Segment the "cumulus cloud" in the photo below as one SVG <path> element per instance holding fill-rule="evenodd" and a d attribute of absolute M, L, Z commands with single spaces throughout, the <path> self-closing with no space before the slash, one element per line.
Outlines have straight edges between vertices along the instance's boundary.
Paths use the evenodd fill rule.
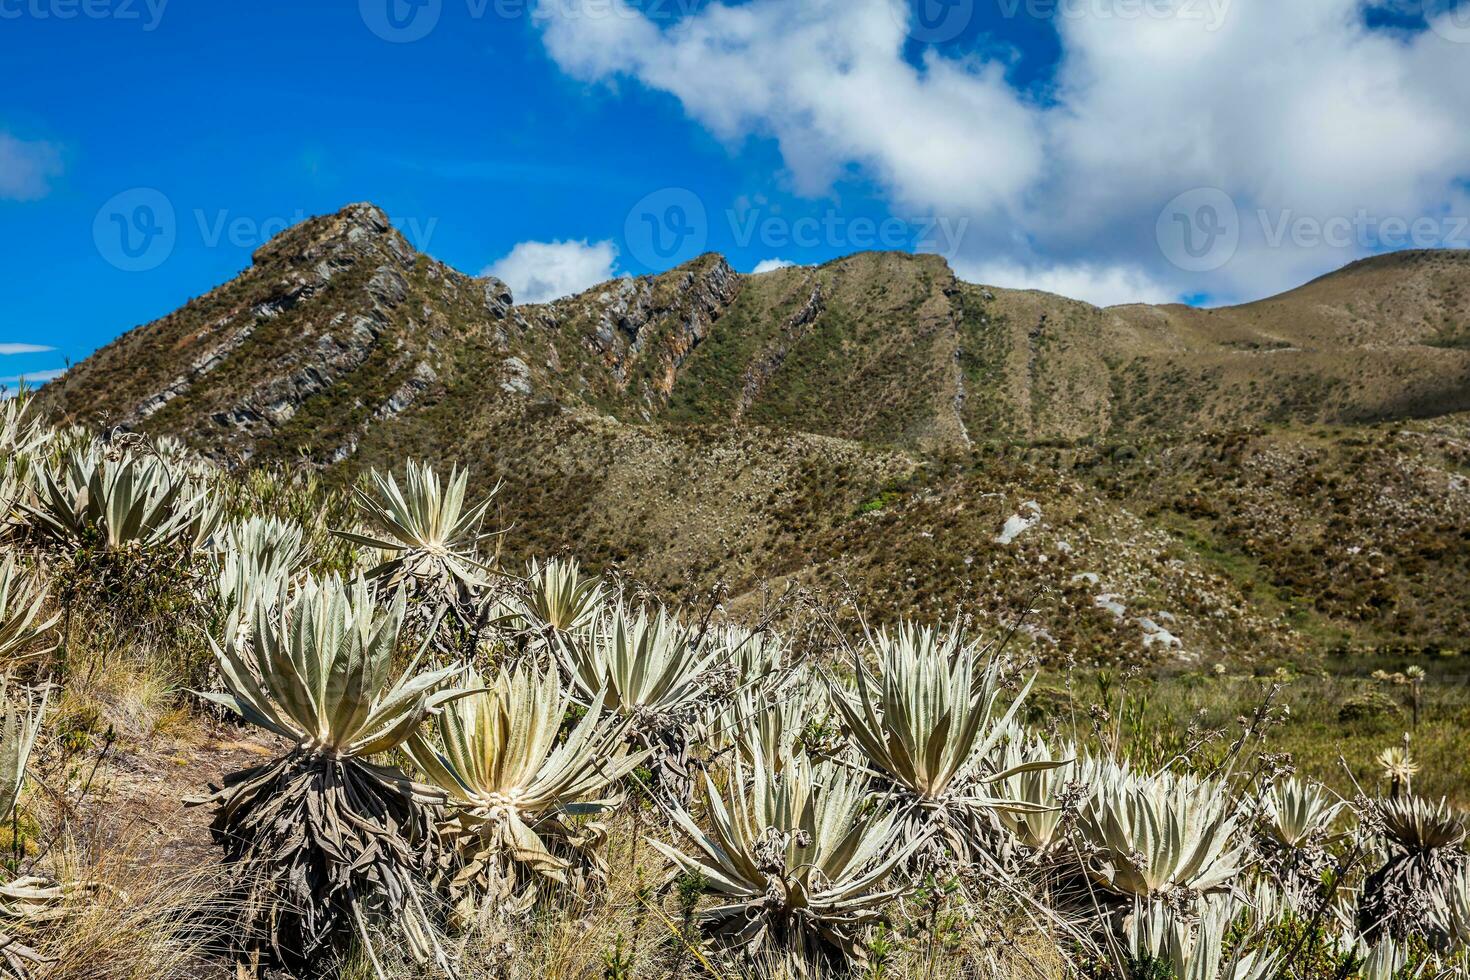
<path fill-rule="evenodd" d="M 1121 266 L 1064 265 L 1030 268 L 1008 261 L 971 262 L 958 259 L 954 264 L 957 277 L 969 282 L 1015 289 L 1039 290 L 1079 300 L 1103 307 L 1127 303 L 1169 303 L 1178 298 L 1174 291 L 1153 279 L 1140 269 Z"/>
<path fill-rule="evenodd" d="M 819 195 L 853 163 L 867 168 L 902 200 L 983 211 L 1015 207 L 1042 161 L 1042 135 L 1035 112 L 1006 83 L 1002 64 L 929 58 L 919 70 L 903 61 L 904 27 L 888 0 L 758 0 L 732 7 L 716 2 L 665 30 L 621 0 L 608 0 L 597 17 L 558 0 L 542 0 L 539 8 L 547 51 L 567 73 L 591 81 L 625 75 L 677 98 L 691 117 L 732 143 L 752 134 L 776 138 L 798 190 Z"/>
<path fill-rule="evenodd" d="M 780 269 L 794 266 L 797 263 L 781 258 L 770 258 L 760 261 L 754 268 L 751 274 L 756 275 Z"/>
<path fill-rule="evenodd" d="M 574 294 L 615 277 L 617 250 L 611 241 L 590 242 L 586 239 L 545 242 L 523 242 L 515 245 L 509 254 L 486 267 L 482 273 L 500 278 L 509 285 L 517 302 L 539 303 Z"/>
<path fill-rule="evenodd" d="M 26 343 L 16 343 L 0 342 L 0 356 L 40 353 L 52 352 L 55 347 Z"/>
<path fill-rule="evenodd" d="M 1277 291 L 1364 254 L 1375 246 L 1370 227 L 1343 246 L 1316 242 L 1311 235 L 1272 241 L 1282 222 L 1360 220 L 1366 225 L 1435 213 L 1454 196 L 1454 182 L 1470 173 L 1470 61 L 1464 49 L 1431 32 L 1406 37 L 1368 29 L 1360 0 L 1305 0 L 1284 4 L 1261 0 L 1234 0 L 1214 31 L 1183 17 L 1156 19 L 1122 31 L 1122 25 L 1097 17 L 1062 18 L 1058 26 L 1066 56 L 1059 82 L 1060 111 L 1048 114 L 1056 164 L 1042 179 L 1040 199 L 1058 201 L 1062 207 L 1033 210 L 1031 231 L 1061 254 L 1095 254 L 1121 232 L 1122 247 L 1141 257 L 1156 249 L 1155 222 L 1162 207 L 1178 194 L 1203 186 L 1224 189 L 1239 211 L 1240 247 L 1228 265 L 1198 275 L 1172 274 L 1181 287 L 1246 296 Z"/>
<path fill-rule="evenodd" d="M 0 132 L 0 199 L 26 201 L 39 199 L 49 193 L 51 180 L 62 173 L 62 163 L 59 147 L 45 141 L 25 141 L 5 132 Z"/>
<path fill-rule="evenodd" d="M 677 99 L 689 116 L 735 149 L 747 138 L 774 139 L 797 192 L 820 197 L 854 174 L 877 185 L 896 211 L 973 219 L 956 265 L 1000 271 L 1013 281 L 1059 284 L 1111 300 L 1204 293 L 1238 300 L 1273 292 L 1394 243 L 1375 232 L 1384 221 L 1442 218 L 1441 235 L 1405 244 L 1470 245 L 1453 237 L 1470 167 L 1470 49 L 1440 31 L 1388 31 L 1367 26 L 1364 0 L 1169 0 L 1139 6 L 1099 0 L 1052 5 L 1062 54 L 1043 101 L 1007 81 L 1010 53 L 950 55 L 928 47 L 916 61 L 905 57 L 907 0 L 757 0 L 711 3 L 671 25 L 659 24 L 621 0 L 607 0 L 596 17 L 557 0 L 541 0 L 539 11 L 546 50 L 565 72 L 592 83 L 628 79 Z M 1197 188 L 1219 188 L 1234 206 L 1239 236 L 1226 263 L 1193 271 L 1160 246 L 1159 217 L 1177 196 Z M 1329 242 L 1314 234 L 1277 233 L 1305 221 L 1308 229 L 1347 220 L 1354 230 Z"/>

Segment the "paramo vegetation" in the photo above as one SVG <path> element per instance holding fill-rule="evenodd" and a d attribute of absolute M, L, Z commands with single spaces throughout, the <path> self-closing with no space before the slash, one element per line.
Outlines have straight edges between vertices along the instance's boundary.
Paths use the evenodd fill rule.
<path fill-rule="evenodd" d="M 5 670 L 0 789 L 8 840 L 0 885 L 0 976 L 45 978 L 328 977 L 1103 977 L 1121 980 L 1327 980 L 1470 976 L 1470 878 L 1464 813 L 1421 794 L 1413 746 L 1386 737 L 1378 767 L 1333 790 L 1271 747 L 1281 709 L 1269 694 L 1231 730 L 1196 726 L 1143 752 L 1127 736 L 1128 700 L 1105 686 L 1092 708 L 1040 711 L 1033 666 L 1011 653 L 1010 624 L 961 621 L 850 626 L 807 593 L 773 591 L 760 621 L 734 622 L 717 603 L 672 610 L 627 581 L 592 576 L 566 555 L 515 568 L 501 558 L 496 492 L 465 471 L 409 461 L 342 494 L 285 470 L 222 471 L 173 441 L 46 428 L 15 398 L 1 408 L 0 654 Z M 215 846 L 204 851 L 140 846 L 97 789 L 98 771 L 124 741 L 141 752 L 170 732 L 210 726 L 251 747 L 254 762 L 194 788 L 185 810 L 139 816 L 163 825 L 205 814 Z"/>

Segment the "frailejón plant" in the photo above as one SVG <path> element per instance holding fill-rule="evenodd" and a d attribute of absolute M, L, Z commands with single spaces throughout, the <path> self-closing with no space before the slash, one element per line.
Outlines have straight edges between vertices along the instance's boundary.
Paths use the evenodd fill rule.
<path fill-rule="evenodd" d="M 525 911 L 534 900 L 538 889 L 558 885 L 580 889 L 590 881 L 605 879 L 606 868 L 599 849 L 606 839 L 602 827 L 585 819 L 609 810 L 621 800 L 615 785 L 646 758 L 647 752 L 629 750 L 625 740 L 628 720 L 604 712 L 596 702 L 562 739 L 573 701 L 559 690 L 557 674 L 523 666 L 512 672 L 500 671 L 488 685 L 472 671 L 464 685 L 478 692 L 448 705 L 439 716 L 436 739 L 419 732 L 405 745 L 412 760 L 449 798 L 451 817 L 448 832 L 458 856 L 452 887 L 465 914 L 477 907 Z"/>
<path fill-rule="evenodd" d="M 461 692 L 450 689 L 459 672 L 455 667 L 418 673 L 416 659 L 394 681 L 390 670 L 405 610 L 401 593 L 386 609 L 376 605 L 365 582 L 307 578 L 293 599 L 282 599 L 273 611 L 259 603 L 249 646 L 224 645 L 215 652 L 228 693 L 208 696 L 292 744 L 277 760 L 230 776 L 209 800 L 216 808 L 214 831 L 238 875 L 252 929 L 245 951 L 256 960 L 269 956 L 293 969 L 309 969 L 359 934 L 377 966 L 372 940 L 373 926 L 386 926 L 402 936 L 415 959 L 448 966 L 423 902 L 421 882 L 438 863 L 440 848 L 433 806 L 444 798 L 396 769 L 368 761 L 405 743 L 428 717 Z"/>
<path fill-rule="evenodd" d="M 791 760 L 777 773 L 758 756 L 750 770 L 735 762 L 724 793 L 708 775 L 704 782 L 710 829 L 706 832 L 686 809 L 677 808 L 673 816 L 679 828 L 698 848 L 693 856 L 661 841 L 650 842 L 684 871 L 700 874 L 723 903 L 702 915 L 702 926 L 725 945 L 753 955 L 763 948 L 788 949 L 805 961 L 861 962 L 861 932 L 878 918 L 883 906 L 905 890 L 896 870 L 923 841 L 896 835 L 896 811 L 874 798 L 871 782 L 851 770 L 830 764 L 815 766 L 803 759 Z"/>

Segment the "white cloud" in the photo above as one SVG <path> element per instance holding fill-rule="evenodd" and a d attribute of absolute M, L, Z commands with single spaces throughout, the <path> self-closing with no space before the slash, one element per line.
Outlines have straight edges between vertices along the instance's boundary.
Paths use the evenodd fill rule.
<path fill-rule="evenodd" d="M 1063 108 L 1048 115 L 1055 163 L 1038 198 L 1058 205 L 1033 211 L 1031 233 L 1057 251 L 1103 257 L 1109 244 L 1146 257 L 1184 289 L 1252 296 L 1280 290 L 1368 252 L 1363 244 L 1332 247 L 1301 241 L 1273 247 L 1266 229 L 1286 215 L 1324 221 L 1368 212 L 1370 218 L 1413 218 L 1436 212 L 1453 194 L 1454 181 L 1470 171 L 1470 62 L 1465 49 L 1430 33 L 1406 39 L 1365 28 L 1360 0 L 1234 0 L 1215 32 L 1181 17 L 1144 22 L 1129 30 L 1095 16 L 1059 20 L 1065 59 L 1057 92 Z M 1160 262 L 1152 227 L 1162 206 L 1177 194 L 1198 187 L 1220 187 L 1233 198 L 1241 214 L 1241 247 L 1233 262 L 1208 274 L 1188 277 Z"/>
<path fill-rule="evenodd" d="M 482 273 L 494 276 L 506 282 L 518 303 L 539 303 L 574 294 L 615 277 L 617 250 L 611 241 L 590 242 L 584 239 L 546 242 L 523 242 L 515 245 L 509 254 L 486 267 Z"/>
<path fill-rule="evenodd" d="M 822 197 L 851 175 L 875 182 L 900 216 L 932 215 L 972 221 L 955 264 L 1024 272 L 1021 281 L 1054 281 L 1095 296 L 1212 294 L 1220 298 L 1250 298 L 1287 287 L 1375 250 L 1372 240 L 1327 244 L 1292 237 L 1273 245 L 1266 229 L 1283 218 L 1383 220 L 1466 213 L 1458 182 L 1470 177 L 1470 50 L 1433 31 L 1407 34 L 1368 29 L 1361 0 L 1161 0 L 1140 17 L 1107 0 L 1056 6 L 1061 58 L 1044 104 L 1011 86 L 1004 75 L 1010 54 L 949 56 L 929 47 L 917 65 L 904 58 L 907 0 L 761 0 L 713 2 L 667 27 L 618 0 L 606 0 L 598 17 L 556 0 L 540 0 L 545 48 L 567 73 L 594 83 L 629 79 L 678 99 L 687 114 L 733 148 L 749 137 L 775 139 L 797 192 Z M 1155 233 L 1160 212 L 1177 195 L 1197 187 L 1222 188 L 1235 202 L 1242 218 L 1239 250 L 1226 266 L 1203 273 L 1188 273 L 1166 261 Z"/>
<path fill-rule="evenodd" d="M 929 58 L 921 71 L 902 60 L 906 34 L 891 5 L 901 0 L 758 0 L 733 7 L 714 2 L 666 31 L 621 0 L 606 0 L 596 16 L 557 0 L 539 0 L 547 50 L 565 71 L 592 82 L 625 75 L 679 99 L 688 114 L 731 143 L 753 134 L 776 138 L 798 190 L 819 195 L 853 163 L 870 170 L 901 201 L 919 206 L 939 205 L 980 211 L 1016 206 L 1042 160 L 1042 131 L 1025 101 L 1007 86 L 1001 64 Z"/>
<path fill-rule="evenodd" d="M 25 343 L 0 343 L 0 356 L 51 352 L 56 348 L 49 346 Z"/>
<path fill-rule="evenodd" d="M 42 141 L 26 141 L 0 131 L 0 199 L 27 201 L 42 198 L 49 192 L 51 179 L 62 174 L 62 163 L 59 148 L 53 144 Z"/>
<path fill-rule="evenodd" d="M 1013 289 L 1039 290 L 1084 301 L 1100 307 L 1129 303 L 1167 303 L 1177 299 L 1176 293 L 1139 269 L 1130 267 L 1080 265 L 1033 268 L 1002 260 L 976 263 L 955 261 L 956 275 L 964 281 Z"/>
<path fill-rule="evenodd" d="M 781 258 L 769 258 L 761 261 L 755 266 L 750 274 L 755 275 L 793 266 L 797 263 Z"/>
<path fill-rule="evenodd" d="M 19 390 L 17 386 L 23 384 L 29 388 L 34 388 L 61 377 L 66 372 L 64 368 L 41 370 L 20 375 L 0 377 L 0 389 L 4 389 L 8 393 L 7 397 L 13 395 Z"/>

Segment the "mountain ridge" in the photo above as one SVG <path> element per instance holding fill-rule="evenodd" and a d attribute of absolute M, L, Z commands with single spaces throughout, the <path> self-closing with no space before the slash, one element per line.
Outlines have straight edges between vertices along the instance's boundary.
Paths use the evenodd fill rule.
<path fill-rule="evenodd" d="M 1468 253 L 1412 252 L 1364 260 L 1278 296 L 1235 307 L 1203 310 L 1177 304 L 1098 307 L 1046 293 L 976 285 L 959 280 L 940 256 L 862 251 L 821 264 L 743 276 L 713 252 L 657 276 L 615 279 L 550 303 L 516 305 L 507 286 L 492 277 L 470 277 L 413 250 L 377 207 L 360 203 L 288 230 L 256 250 L 251 268 L 171 315 L 127 333 L 62 378 L 49 398 L 68 413 L 109 411 L 123 424 L 140 424 L 225 362 L 269 359 L 301 368 L 240 395 L 240 404 L 219 409 L 250 434 L 244 452 L 262 431 L 288 422 L 297 408 L 375 356 L 375 367 L 398 381 L 374 407 L 378 416 L 397 414 L 439 378 L 431 354 L 451 329 L 467 335 L 488 330 L 510 354 L 501 365 L 507 390 L 539 389 L 630 420 L 791 425 L 819 433 L 924 450 L 970 445 L 976 432 L 1007 438 L 1097 438 L 1146 427 L 1199 429 L 1267 421 L 1352 422 L 1470 410 L 1470 344 L 1461 344 L 1470 316 Z M 310 323 L 316 358 L 270 348 L 270 320 L 323 293 L 339 292 L 344 283 L 366 293 L 348 313 L 353 337 L 338 337 L 341 319 Z M 99 387 L 92 376 L 124 350 L 145 347 L 151 333 L 154 348 L 193 351 L 189 363 L 171 379 L 142 379 L 102 400 L 77 395 Z M 182 332 L 215 337 L 202 347 L 169 326 L 249 293 L 274 274 L 277 288 L 254 304 L 254 323 L 186 323 Z M 839 411 L 812 385 L 879 386 L 866 403 L 892 402 L 890 411 Z M 1390 269 L 1420 268 L 1418 278 L 1373 301 L 1390 316 L 1370 317 L 1358 308 Z M 422 313 L 406 309 L 413 277 Z M 1331 303 L 1320 294 L 1331 287 L 1349 298 Z"/>
<path fill-rule="evenodd" d="M 179 436 L 216 458 L 238 464 L 308 466 L 339 482 L 409 456 L 467 464 L 487 486 L 503 480 L 500 516 L 517 529 L 507 557 L 573 551 L 597 569 L 619 569 L 685 602 L 717 593 L 750 610 L 783 584 L 849 593 L 878 619 L 959 612 L 1014 622 L 1041 591 L 1047 607 L 1028 621 L 1039 653 L 1123 658 L 1298 657 L 1338 647 L 1460 649 L 1470 620 L 1455 591 L 1470 586 L 1470 354 L 1470 253 L 1417 253 L 1361 263 L 1277 297 L 1223 310 L 1135 306 L 1103 308 L 1047 294 L 963 283 L 939 256 L 871 252 L 750 276 L 711 253 L 657 276 L 617 279 L 549 304 L 518 304 L 500 280 L 466 275 L 412 249 L 378 208 L 357 204 L 287 230 L 257 251 L 250 269 L 164 318 L 130 331 L 41 391 L 42 403 L 63 418 Z"/>

